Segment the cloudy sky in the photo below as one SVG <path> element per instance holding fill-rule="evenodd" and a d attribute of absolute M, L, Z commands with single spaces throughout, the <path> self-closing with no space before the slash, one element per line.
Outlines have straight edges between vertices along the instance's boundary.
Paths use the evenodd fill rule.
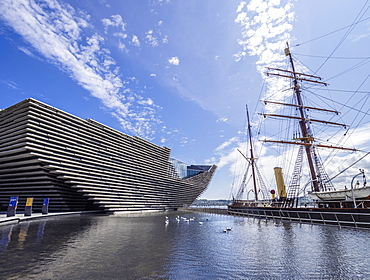
<path fill-rule="evenodd" d="M 368 92 L 370 16 L 368 1 L 330 0 L 291 1 L 287 0 L 109 0 L 88 1 L 66 0 L 2 0 L 0 4 L 0 108 L 6 108 L 20 101 L 31 97 L 82 118 L 90 118 L 130 135 L 136 135 L 162 146 L 171 148 L 173 157 L 188 164 L 215 164 L 219 167 L 204 197 L 212 199 L 229 198 L 234 179 L 235 163 L 240 155 L 235 148 L 242 148 L 245 141 L 245 105 L 249 106 L 254 123 L 258 123 L 258 116 L 255 112 L 260 99 L 272 98 L 280 100 L 289 95 L 281 89 L 290 85 L 266 76 L 266 67 L 286 67 L 287 61 L 283 51 L 288 41 L 301 70 L 323 77 L 333 90 L 329 93 L 348 107 L 357 106 L 360 111 L 368 110 L 367 96 Z M 368 139 L 368 130 L 363 126 L 359 138 Z M 358 140 L 358 144 L 366 149 L 366 141 Z M 360 114 L 357 120 L 366 118 Z"/>

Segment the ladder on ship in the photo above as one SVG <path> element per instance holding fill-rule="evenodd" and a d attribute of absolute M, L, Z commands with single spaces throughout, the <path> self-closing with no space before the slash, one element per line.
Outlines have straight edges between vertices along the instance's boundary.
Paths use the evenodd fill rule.
<path fill-rule="evenodd" d="M 269 191 L 268 191 L 261 174 L 258 168 L 256 168 L 257 175 L 259 179 L 260 185 L 260 190 L 262 194 L 264 200 L 269 199 L 270 195 L 269 196 Z"/>
<path fill-rule="evenodd" d="M 288 188 L 287 198 L 286 202 L 284 206 L 287 207 L 293 207 L 295 203 L 296 205 L 297 203 L 297 197 L 300 185 L 300 181 L 302 166 L 303 155 L 304 151 L 304 147 L 300 145 L 298 152 L 298 153 L 294 167 L 293 174 L 291 181 Z"/>

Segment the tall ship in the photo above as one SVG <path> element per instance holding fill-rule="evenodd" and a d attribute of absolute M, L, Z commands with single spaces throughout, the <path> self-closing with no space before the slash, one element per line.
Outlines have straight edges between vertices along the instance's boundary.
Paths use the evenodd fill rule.
<path fill-rule="evenodd" d="M 10 197 L 18 197 L 18 210 L 24 209 L 27 198 L 33 198 L 33 211 L 41 211 L 44 199 L 49 198 L 49 212 L 99 210 L 107 213 L 175 210 L 189 205 L 206 190 L 216 169 L 215 165 L 188 165 L 170 157 L 171 149 L 156 145 L 139 137 L 127 135 L 91 119 L 85 120 L 70 114 L 34 99 L 30 98 L 0 111 L 0 211 L 6 211 Z"/>
<path fill-rule="evenodd" d="M 266 74 L 272 78 L 289 80 L 289 86 L 282 95 L 289 100 L 261 100 L 264 105 L 271 108 L 262 112 L 256 126 L 267 120 L 282 121 L 283 125 L 268 126 L 269 135 L 263 135 L 256 141 L 252 134 L 252 128 L 248 108 L 246 113 L 248 124 L 247 130 L 248 140 L 247 152 L 239 151 L 247 165 L 246 169 L 237 192 L 228 208 L 229 214 L 249 216 L 258 218 L 282 220 L 303 223 L 331 225 L 343 227 L 357 227 L 370 228 L 370 185 L 367 185 L 364 167 L 369 152 L 360 151 L 353 147 L 346 146 L 345 140 L 355 136 L 347 124 L 335 121 L 335 117 L 340 117 L 340 112 L 330 105 L 329 98 L 322 96 L 315 99 L 316 105 L 307 104 L 309 93 L 317 98 L 319 94 L 313 92 L 314 86 L 327 87 L 326 83 L 318 76 L 302 73 L 296 70 L 295 62 L 287 43 L 285 54 L 288 60 L 289 69 L 267 68 Z M 274 177 L 274 187 L 265 183 L 265 177 L 258 167 L 261 153 L 255 153 L 255 146 L 260 147 L 264 145 L 268 145 L 276 150 L 278 159 L 281 165 L 285 165 L 290 174 L 289 183 L 285 183 L 285 171 L 280 165 L 271 167 L 270 177 Z M 272 156 L 267 156 L 264 165 L 271 165 Z M 343 153 L 351 153 L 350 157 L 343 160 Z M 328 119 L 317 118 L 316 115 L 325 115 Z M 357 112 L 367 116 L 361 109 L 357 108 Z M 322 158 L 321 154 L 328 156 L 325 162 Z M 339 161 L 341 165 L 339 169 L 335 166 Z M 319 133 L 320 137 L 316 136 L 315 132 Z M 321 99 L 322 103 L 316 102 Z"/>

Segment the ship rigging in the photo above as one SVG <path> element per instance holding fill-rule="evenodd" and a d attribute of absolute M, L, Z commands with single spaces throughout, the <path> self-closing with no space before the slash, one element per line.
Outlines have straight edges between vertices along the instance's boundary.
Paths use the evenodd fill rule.
<path fill-rule="evenodd" d="M 336 116 L 340 116 L 340 112 L 334 109 L 317 106 L 309 106 L 305 104 L 301 83 L 315 84 L 324 87 L 328 86 L 321 77 L 297 72 L 288 43 L 284 51 L 288 59 L 291 70 L 276 68 L 267 68 L 266 76 L 286 79 L 290 79 L 292 92 L 291 96 L 292 102 L 284 102 L 267 99 L 261 100 L 266 105 L 270 105 L 281 108 L 292 108 L 295 114 L 279 114 L 272 111 L 260 113 L 262 119 L 279 119 L 296 122 L 298 128 L 290 139 L 285 140 L 267 137 L 258 140 L 264 144 L 275 145 L 297 146 L 295 160 L 292 168 L 293 172 L 287 188 L 285 184 L 282 167 L 274 167 L 277 192 L 273 186 L 268 190 L 261 174 L 257 167 L 257 159 L 254 151 L 252 131 L 248 107 L 246 112 L 248 124 L 247 131 L 249 147 L 248 156 L 238 150 L 249 164 L 244 175 L 240 189 L 229 208 L 229 212 L 260 217 L 270 218 L 278 217 L 282 219 L 298 220 L 302 222 L 336 223 L 340 225 L 361 225 L 370 228 L 370 210 L 366 210 L 370 205 L 370 186 L 366 185 L 365 171 L 362 169 L 353 177 L 349 188 L 345 186 L 337 190 L 332 181 L 339 175 L 329 177 L 319 153 L 319 149 L 326 149 L 344 152 L 357 152 L 358 149 L 339 144 L 324 143 L 315 137 L 313 125 L 320 124 L 342 129 L 345 137 L 349 129 L 349 125 L 343 122 L 313 118 L 307 113 L 318 112 Z M 343 173 L 363 160 L 370 153 L 364 153 L 362 157 L 338 173 Z M 328 215 L 321 211 L 328 208 L 335 209 L 340 212 Z M 246 191 L 249 171 L 251 172 L 252 187 Z M 351 209 L 361 209 L 365 212 L 361 216 L 355 215 Z M 306 168 L 309 179 L 307 183 L 301 186 Z M 358 181 L 355 185 L 354 180 L 360 177 L 362 175 L 362 186 Z M 249 199 L 249 192 L 254 192 L 254 200 Z M 307 211 L 315 211 L 314 219 Z M 307 167 L 303 167 L 303 162 L 307 162 Z M 247 200 L 242 199 L 247 192 Z"/>

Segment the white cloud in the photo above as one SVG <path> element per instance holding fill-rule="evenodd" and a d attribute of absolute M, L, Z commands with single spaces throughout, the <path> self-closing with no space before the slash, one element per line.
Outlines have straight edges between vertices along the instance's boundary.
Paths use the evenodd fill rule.
<path fill-rule="evenodd" d="M 35 59 L 38 59 L 37 56 L 32 53 L 32 51 L 27 48 L 21 46 L 17 48 L 19 49 L 19 50 L 23 52 L 27 55 Z"/>
<path fill-rule="evenodd" d="M 370 33 L 365 33 L 367 34 L 362 34 L 356 37 L 351 41 L 356 42 L 357 42 L 370 36 Z"/>
<path fill-rule="evenodd" d="M 178 57 L 171 57 L 169 60 L 168 58 L 168 62 L 173 65 L 179 65 L 180 63 L 180 61 Z"/>
<path fill-rule="evenodd" d="M 222 168 L 225 166 L 230 166 L 229 171 L 230 169 L 231 173 L 234 173 L 234 171 L 232 167 L 235 165 L 236 158 L 237 154 L 237 149 L 230 151 L 230 153 L 228 153 L 220 157 L 219 160 L 216 165 L 221 169 Z"/>
<path fill-rule="evenodd" d="M 172 0 L 150 0 L 149 3 L 154 6 L 157 5 L 162 5 L 168 3 L 172 2 L 170 1 Z"/>
<path fill-rule="evenodd" d="M 9 80 L 0 80 L 0 83 L 2 83 L 6 85 L 10 88 L 17 90 L 20 89 L 18 84 L 16 82 Z"/>
<path fill-rule="evenodd" d="M 149 99 L 143 100 L 138 101 L 139 104 L 152 106 L 153 104 L 154 106 L 154 103 L 152 99 L 148 98 Z"/>
<path fill-rule="evenodd" d="M 221 117 L 216 121 L 219 122 L 225 122 L 229 119 L 225 117 Z"/>
<path fill-rule="evenodd" d="M 219 151 L 223 150 L 227 147 L 231 145 L 231 144 L 236 142 L 237 140 L 238 142 L 238 138 L 236 137 L 234 137 L 232 138 L 220 145 L 215 149 L 215 151 Z"/>
<path fill-rule="evenodd" d="M 290 0 L 281 1 L 279 0 L 252 0 L 248 2 L 242 1 L 239 5 L 236 12 L 237 14 L 235 22 L 239 23 L 242 28 L 242 38 L 238 42 L 242 49 L 234 55 L 234 60 L 239 61 L 248 55 L 259 57 L 256 63 L 257 69 L 265 79 L 265 74 L 266 66 L 278 68 L 276 67 L 282 66 L 286 59 L 283 50 L 285 47 L 285 43 L 291 40 L 290 32 L 292 29 L 292 23 L 294 19 L 294 14 L 292 11 L 292 5 Z M 276 86 L 280 89 L 287 87 L 287 83 L 280 79 L 269 78 L 266 82 L 268 90 L 267 95 L 276 97 Z M 285 2 L 285 4 L 280 3 Z"/>
<path fill-rule="evenodd" d="M 140 42 L 137 36 L 135 35 L 132 36 L 132 41 L 131 41 L 134 46 L 140 47 Z"/>
<path fill-rule="evenodd" d="M 162 43 L 165 44 L 167 44 L 169 42 L 168 37 L 167 35 L 163 37 L 165 38 L 162 39 Z"/>
<path fill-rule="evenodd" d="M 180 142 L 182 145 L 187 144 L 189 140 L 188 137 L 182 137 L 182 138 Z"/>
<path fill-rule="evenodd" d="M 118 27 L 123 31 L 125 31 L 125 24 L 123 21 L 122 17 L 119 15 L 112 15 L 110 19 L 102 19 L 102 22 L 105 28 L 105 33 L 107 33 L 109 27 Z"/>
<path fill-rule="evenodd" d="M 0 17 L 28 42 L 33 48 L 50 62 L 56 65 L 66 72 L 80 85 L 95 97 L 100 99 L 104 105 L 112 110 L 112 114 L 120 121 L 123 128 L 128 132 L 149 139 L 156 133 L 152 127 L 161 122 L 155 117 L 155 113 L 158 108 L 151 100 L 143 104 L 142 97 L 133 93 L 124 86 L 128 83 L 120 78 L 119 68 L 115 67 L 115 61 L 110 55 L 110 51 L 104 47 L 105 39 L 96 32 L 86 36 L 83 29 L 87 27 L 89 32 L 93 31 L 93 27 L 87 23 L 89 17 L 85 14 L 78 16 L 70 5 L 62 5 L 54 0 L 46 0 L 41 3 L 30 0 L 20 0 L 16 1 L 4 0 L 0 6 Z M 115 27 L 119 28 L 121 32 L 125 30 L 125 25 L 120 15 L 115 15 L 108 19 L 104 19 L 103 24 L 107 33 L 108 28 Z M 124 43 L 119 48 L 125 50 Z M 87 44 L 82 44 L 85 40 Z"/>
<path fill-rule="evenodd" d="M 160 27 L 162 26 L 162 22 L 160 21 L 155 30 L 151 29 L 146 32 L 145 38 L 145 42 L 153 47 L 157 47 L 161 44 L 160 43 L 164 44 L 168 44 L 169 40 L 167 35 L 162 34 Z"/>
<path fill-rule="evenodd" d="M 120 38 L 125 39 L 129 36 L 128 35 L 122 32 L 117 32 L 113 33 L 113 36 Z"/>
<path fill-rule="evenodd" d="M 128 50 L 125 44 L 121 42 L 119 42 L 118 46 L 119 50 L 126 52 L 128 52 Z"/>
<path fill-rule="evenodd" d="M 146 34 L 146 42 L 154 47 L 157 47 L 159 45 L 158 40 L 153 34 L 153 30 L 149 30 Z"/>

